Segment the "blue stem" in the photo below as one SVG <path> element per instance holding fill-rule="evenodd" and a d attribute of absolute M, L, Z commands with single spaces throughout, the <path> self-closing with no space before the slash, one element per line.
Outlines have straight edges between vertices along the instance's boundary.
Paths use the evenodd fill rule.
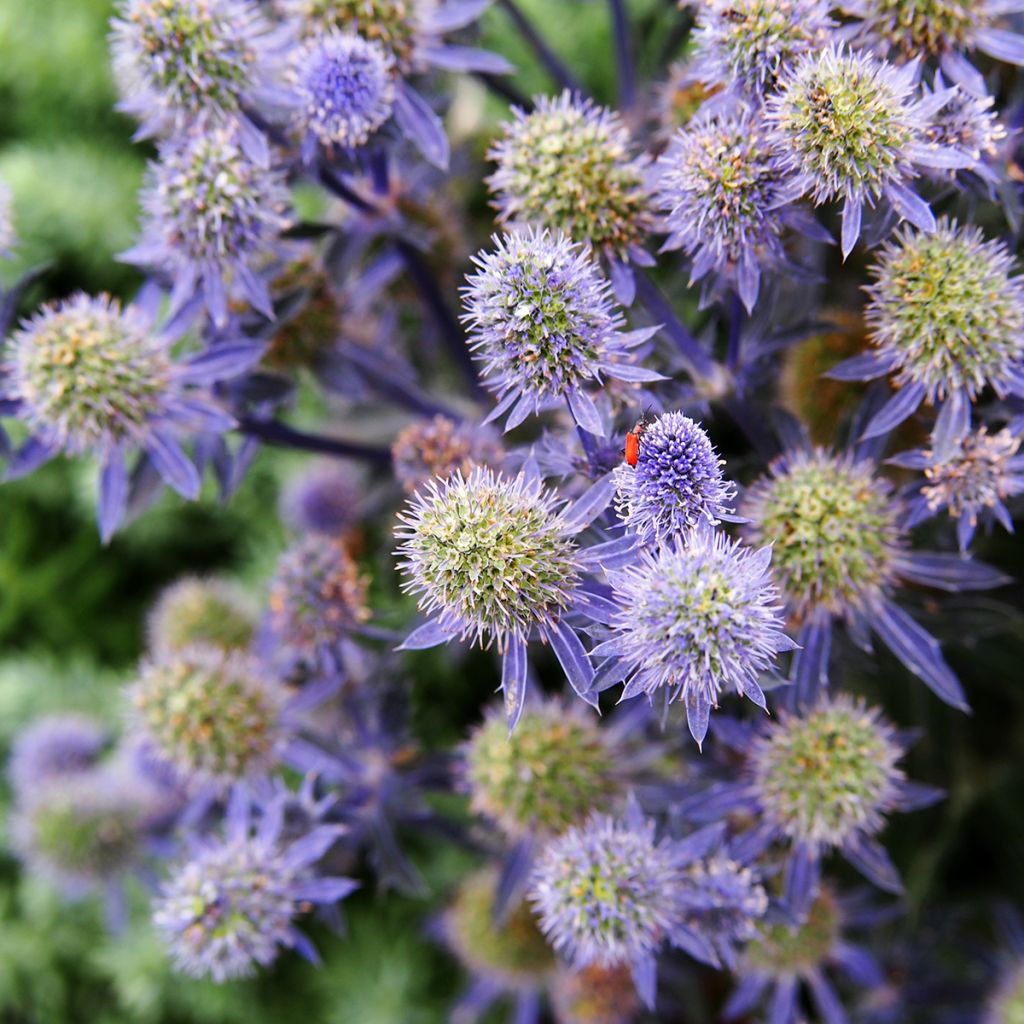
<path fill-rule="evenodd" d="M 531 48 L 542 65 L 560 87 L 576 92 L 581 92 L 580 86 L 567 68 L 539 34 L 514 0 L 498 0 L 498 5 L 505 10 L 524 39 Z"/>
<path fill-rule="evenodd" d="M 625 111 L 632 107 L 635 99 L 635 83 L 634 66 L 631 49 L 631 37 L 628 17 L 623 0 L 609 0 L 612 22 L 612 30 L 618 79 L 619 106 Z"/>

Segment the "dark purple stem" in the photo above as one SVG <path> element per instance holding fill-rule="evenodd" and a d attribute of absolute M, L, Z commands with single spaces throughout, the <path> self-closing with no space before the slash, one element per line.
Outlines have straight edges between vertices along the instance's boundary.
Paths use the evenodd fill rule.
<path fill-rule="evenodd" d="M 713 375 L 714 366 L 711 357 L 699 342 L 678 318 L 670 303 L 643 269 L 635 267 L 634 271 L 638 298 L 652 317 L 663 325 L 663 329 L 675 343 L 682 356 L 686 360 L 694 374 L 707 378 Z"/>
<path fill-rule="evenodd" d="M 276 420 L 265 420 L 253 417 L 240 417 L 237 430 L 266 444 L 329 455 L 340 458 L 348 458 L 366 461 L 382 466 L 390 464 L 391 454 L 387 448 L 342 440 L 297 430 Z"/>
<path fill-rule="evenodd" d="M 619 105 L 624 111 L 632 107 L 635 99 L 635 87 L 634 64 L 631 49 L 631 37 L 628 17 L 623 0 L 609 0 L 612 22 L 612 30 L 618 78 Z"/>
<path fill-rule="evenodd" d="M 727 367 L 731 372 L 735 372 L 740 362 L 743 329 L 746 316 L 744 308 L 738 295 L 733 293 L 731 297 L 729 331 L 726 359 Z"/>
<path fill-rule="evenodd" d="M 524 39 L 534 52 L 540 62 L 559 86 L 577 92 L 581 91 L 579 85 L 566 67 L 536 30 L 514 0 L 498 0 L 498 5 L 505 10 Z"/>
<path fill-rule="evenodd" d="M 511 105 L 519 108 L 528 114 L 534 106 L 530 98 L 507 82 L 504 77 L 484 72 L 475 72 L 474 76 L 496 95 L 502 98 Z"/>

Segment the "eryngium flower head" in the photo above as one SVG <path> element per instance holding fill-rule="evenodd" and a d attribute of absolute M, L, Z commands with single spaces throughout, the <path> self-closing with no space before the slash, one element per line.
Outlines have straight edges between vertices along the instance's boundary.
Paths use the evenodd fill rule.
<path fill-rule="evenodd" d="M 419 607 L 429 614 L 438 613 L 438 622 L 446 632 L 483 644 L 495 639 L 502 650 L 508 637 L 525 639 L 533 625 L 551 624 L 568 605 L 579 578 L 579 565 L 569 526 L 560 517 L 558 496 L 522 474 L 510 479 L 478 466 L 466 479 L 459 472 L 444 482 L 431 481 L 408 502 L 395 535 L 401 542 L 397 553 L 404 559 L 399 566 L 406 577 L 402 590 L 419 595 Z"/>
<path fill-rule="evenodd" d="M 393 58 L 382 45 L 352 34 L 330 30 L 322 35 L 314 36 L 298 49 L 292 63 L 291 77 L 298 99 L 297 122 L 306 135 L 302 150 L 308 159 L 314 156 L 317 143 L 329 150 L 335 147 L 353 149 L 363 145 L 390 118 L 395 95 Z"/>
<path fill-rule="evenodd" d="M 287 483 L 281 498 L 281 516 L 290 528 L 299 533 L 307 532 L 338 536 L 356 524 L 359 517 L 361 494 L 359 478 L 350 470 L 334 461 L 325 461 L 298 474 Z"/>
<path fill-rule="evenodd" d="M 95 450 L 101 457 L 122 442 L 143 443 L 153 424 L 168 412 L 173 400 L 174 369 L 167 342 L 155 332 L 150 321 L 135 306 L 124 307 L 107 296 L 93 297 L 80 293 L 62 302 L 46 305 L 14 333 L 6 346 L 4 396 L 19 401 L 23 420 L 48 447 L 74 455 Z"/>
<path fill-rule="evenodd" d="M 8 776 L 12 790 L 19 796 L 28 796 L 33 788 L 52 780 L 83 773 L 93 766 L 99 757 L 108 739 L 107 733 L 99 723 L 88 717 L 77 714 L 58 714 L 38 718 L 19 732 L 13 740 L 8 766 Z"/>
<path fill-rule="evenodd" d="M 168 948 L 176 969 L 194 977 L 211 977 L 216 983 L 253 974 L 257 967 L 273 963 L 280 947 L 295 947 L 309 956 L 314 954 L 307 939 L 293 926 L 293 919 L 314 904 L 335 904 L 357 886 L 344 878 L 317 878 L 313 867 L 336 841 L 340 829 L 321 825 L 287 846 L 281 837 L 283 807 L 274 804 L 267 811 L 267 818 L 253 835 L 247 817 L 229 821 L 226 837 L 207 840 L 189 860 L 176 866 L 154 903 L 153 923 Z"/>
<path fill-rule="evenodd" d="M 664 212 L 668 238 L 663 248 L 682 248 L 693 261 L 691 281 L 699 281 L 709 274 L 732 283 L 749 311 L 753 306 L 759 291 L 761 271 L 784 260 L 782 236 L 786 223 L 777 203 L 785 177 L 768 137 L 767 127 L 759 114 L 739 105 L 730 112 L 700 117 L 675 134 L 666 153 L 659 160 L 654 205 Z"/>
<path fill-rule="evenodd" d="M 530 114 L 515 108 L 513 121 L 503 125 L 503 137 L 493 145 L 487 157 L 497 162 L 497 170 L 487 179 L 501 223 L 530 224 L 564 232 L 574 241 L 626 255 L 630 246 L 640 243 L 649 226 L 644 164 L 631 155 L 631 140 L 618 114 L 565 91 L 557 98 L 540 97 Z"/>
<path fill-rule="evenodd" d="M 256 611 L 246 591 L 238 584 L 225 579 L 186 577 L 166 588 L 160 595 L 147 619 L 147 635 L 151 654 L 162 659 L 197 645 L 211 646 L 225 650 L 244 650 L 249 646 L 255 633 L 257 621 Z"/>
<path fill-rule="evenodd" d="M 529 990 L 539 988 L 555 967 L 555 958 L 539 929 L 528 904 L 519 901 L 499 921 L 495 920 L 495 900 L 499 874 L 494 869 L 484 869 L 468 876 L 462 881 L 444 918 L 444 931 L 449 945 L 476 977 L 504 989 Z"/>
<path fill-rule="evenodd" d="M 859 236 L 863 208 L 885 198 L 899 215 L 928 231 L 935 223 L 929 208 L 907 185 L 914 176 L 914 162 L 949 167 L 955 154 L 939 154 L 930 149 L 924 137 L 930 113 L 916 96 L 914 66 L 898 69 L 870 55 L 833 46 L 804 55 L 784 78 L 779 93 L 768 99 L 766 113 L 781 169 L 793 176 L 786 193 L 793 197 L 810 193 L 815 203 L 843 199 L 842 252 L 848 255 Z"/>
<path fill-rule="evenodd" d="M 594 649 L 593 654 L 620 661 L 620 677 L 626 680 L 623 698 L 662 691 L 667 700 L 684 699 L 691 733 L 700 745 L 706 734 L 711 706 L 716 706 L 722 687 L 733 688 L 763 708 L 766 701 L 757 681 L 759 674 L 769 668 L 778 652 L 792 649 L 793 643 L 785 636 L 778 594 L 769 574 L 771 548 L 750 549 L 707 526 L 658 548 L 641 550 L 632 565 L 609 575 L 617 608 L 611 619 L 612 637 Z"/>
<path fill-rule="evenodd" d="M 471 735 L 464 751 L 465 776 L 471 798 L 471 810 L 492 820 L 513 840 L 526 833 L 559 834 L 585 818 L 590 811 L 606 809 L 618 790 L 614 753 L 606 733 L 592 715 L 584 714 L 578 707 L 553 700 L 535 704 L 524 711 L 515 731 L 510 736 L 503 711 L 493 711 Z"/>
<path fill-rule="evenodd" d="M 881 599 L 896 577 L 895 561 L 904 537 L 899 525 L 899 507 L 892 497 L 889 482 L 875 475 L 873 463 L 845 454 L 835 455 L 818 448 L 811 451 L 793 451 L 777 458 L 767 473 L 746 492 L 739 510 L 749 521 L 748 535 L 753 544 L 772 545 L 771 570 L 790 614 L 800 620 L 820 609 L 849 621 Z"/>
<path fill-rule="evenodd" d="M 795 925 L 785 921 L 762 925 L 758 936 L 748 945 L 745 959 L 747 968 L 773 979 L 790 979 L 816 972 L 832 957 L 840 937 L 842 923 L 840 909 L 834 895 L 826 888 L 822 888 L 803 921 Z"/>
<path fill-rule="evenodd" d="M 10 820 L 11 842 L 28 869 L 75 898 L 115 881 L 139 865 L 143 857 L 143 836 L 155 807 L 154 790 L 118 768 L 94 768 L 77 774 L 54 775 L 22 794 Z"/>
<path fill-rule="evenodd" d="M 221 121 L 227 116 L 240 114 L 244 106 L 279 97 L 277 82 L 287 39 L 261 15 L 259 5 L 247 0 L 122 0 L 111 23 L 111 44 L 114 70 L 122 98 L 119 108 L 141 119 L 143 134 L 182 132 L 198 117 L 205 115 Z"/>
<path fill-rule="evenodd" d="M 827 699 L 801 717 L 786 714 L 756 739 L 749 758 L 753 787 L 765 821 L 794 843 L 816 849 L 842 847 L 859 835 L 874 835 L 884 827 L 886 813 L 897 804 L 904 776 L 897 764 L 905 751 L 894 730 L 876 709 L 867 707 L 863 702 L 843 694 Z"/>
<path fill-rule="evenodd" d="M 466 421 L 460 423 L 438 413 L 433 419 L 413 423 L 401 431 L 392 445 L 392 459 L 396 478 L 409 495 L 434 478 L 446 479 L 457 471 L 468 477 L 476 465 L 497 468 L 504 458 L 504 450 L 492 431 L 485 427 L 478 427 Z"/>
<path fill-rule="evenodd" d="M 1024 964 L 1019 959 L 1010 966 L 1004 969 L 996 989 L 987 1000 L 982 1024 L 1020 1024 L 1024 1019 Z"/>
<path fill-rule="evenodd" d="M 580 969 L 561 967 L 557 972 L 549 990 L 556 1024 L 633 1024 L 642 1008 L 628 967 L 622 965 L 606 966 L 592 964 Z"/>
<path fill-rule="evenodd" d="M 272 629 L 280 642 L 305 657 L 312 657 L 321 651 L 334 648 L 354 629 L 370 616 L 365 601 L 368 583 L 341 540 L 311 534 L 295 544 L 282 555 L 270 586 L 268 599 Z"/>
<path fill-rule="evenodd" d="M 281 229 L 288 223 L 284 215 L 289 196 L 283 173 L 271 166 L 267 160 L 247 153 L 238 128 L 203 125 L 160 145 L 158 162 L 151 163 L 141 199 L 144 215 L 142 243 L 122 255 L 126 261 L 158 267 L 170 273 L 176 282 L 172 303 L 180 307 L 200 291 L 212 317 L 219 324 L 227 322 L 229 295 L 244 299 L 269 318 L 274 314 L 266 286 L 253 269 L 253 264 L 273 246 Z"/>
<path fill-rule="evenodd" d="M 679 920 L 679 898 L 684 886 L 685 873 L 669 841 L 656 842 L 654 821 L 623 822 L 596 814 L 583 825 L 573 828 L 544 847 L 534 868 L 529 895 L 548 941 L 575 966 L 633 964 L 654 955 Z"/>
<path fill-rule="evenodd" d="M 615 506 L 622 521 L 645 542 L 654 540 L 663 541 L 688 532 L 703 521 L 712 525 L 732 518 L 733 508 L 729 506 L 736 493 L 735 485 L 725 480 L 722 473 L 725 460 L 720 459 L 704 429 L 682 413 L 672 412 L 659 417 L 646 427 L 640 439 L 636 466 L 620 463 L 614 471 L 616 490 Z"/>
<path fill-rule="evenodd" d="M 694 33 L 695 53 L 695 73 L 704 80 L 736 88 L 757 102 L 775 87 L 779 76 L 799 56 L 811 50 L 818 50 L 826 43 L 835 24 L 829 16 L 831 5 L 827 0 L 709 0 L 700 8 Z"/>
<path fill-rule="evenodd" d="M 267 679 L 258 660 L 236 651 L 196 646 L 143 666 L 140 676 L 129 691 L 136 726 L 159 758 L 172 766 L 181 779 L 193 785 L 210 782 L 223 785 L 264 775 L 276 762 L 285 733 L 281 719 L 283 696 L 275 683 Z"/>
<path fill-rule="evenodd" d="M 595 433 L 604 434 L 600 419 L 582 386 L 599 383 L 604 375 L 634 381 L 660 378 L 629 363 L 629 347 L 649 337 L 649 332 L 619 333 L 624 320 L 614 307 L 610 287 L 588 252 L 561 232 L 529 231 L 494 238 L 494 252 L 482 252 L 473 259 L 479 270 L 468 278 L 464 293 L 470 347 L 481 362 L 484 380 L 500 400 L 495 415 L 510 409 L 506 430 L 518 425 L 530 414 L 559 399 L 567 401 L 577 423 Z"/>
<path fill-rule="evenodd" d="M 925 138 L 929 144 L 963 154 L 965 167 L 973 171 L 991 184 L 998 182 L 998 175 L 988 164 L 998 156 L 1000 147 L 1008 135 L 994 109 L 995 99 L 989 95 L 978 96 L 961 87 L 957 86 L 948 91 L 948 98 L 945 104 L 932 118 L 925 131 Z M 947 91 L 941 73 L 937 72 L 932 90 L 925 89 L 925 95 Z M 950 169 L 934 169 L 935 176 L 948 177 L 956 173 Z"/>
<path fill-rule="evenodd" d="M 972 399 L 987 385 L 1003 395 L 1019 372 L 1024 355 L 1024 282 L 1013 274 L 1014 258 L 1002 241 L 985 241 L 980 229 L 942 218 L 931 235 L 904 230 L 884 246 L 871 272 L 866 320 L 881 365 L 890 368 L 896 386 L 921 388 L 926 399 L 935 403 L 959 391 Z"/>

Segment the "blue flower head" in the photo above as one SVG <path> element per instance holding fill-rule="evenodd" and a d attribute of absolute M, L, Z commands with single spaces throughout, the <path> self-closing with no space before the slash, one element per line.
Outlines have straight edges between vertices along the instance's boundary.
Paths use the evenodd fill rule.
<path fill-rule="evenodd" d="M 107 732 L 98 722 L 83 715 L 66 713 L 38 718 L 18 733 L 13 740 L 7 771 L 12 790 L 19 795 L 29 795 L 31 791 L 49 780 L 83 773 L 95 764 L 108 740 Z"/>
<path fill-rule="evenodd" d="M 645 542 L 667 540 L 690 531 L 700 523 L 716 524 L 734 519 L 731 503 L 736 494 L 736 486 L 723 477 L 724 460 L 719 457 L 704 429 L 679 411 L 661 415 L 645 428 L 640 440 L 636 466 L 623 463 L 615 468 L 616 508 L 622 521 Z"/>
<path fill-rule="evenodd" d="M 594 434 L 604 435 L 604 427 L 584 386 L 598 384 L 605 375 L 631 381 L 658 380 L 661 376 L 635 366 L 630 360 L 629 349 L 647 339 L 651 332 L 620 333 L 624 321 L 615 307 L 610 288 L 587 251 L 561 233 L 531 230 L 495 239 L 495 251 L 480 253 L 475 259 L 479 271 L 468 277 L 464 295 L 471 347 L 482 364 L 484 380 L 500 400 L 493 416 L 508 412 L 506 430 L 516 426 L 529 415 L 559 400 L 567 403 L 577 423 Z"/>
<path fill-rule="evenodd" d="M 612 637 L 594 649 L 593 654 L 617 662 L 616 676 L 627 681 L 622 697 L 663 694 L 666 700 L 684 700 L 690 731 L 700 745 L 706 735 L 711 707 L 717 706 L 721 689 L 730 687 L 765 709 L 765 701 L 757 676 L 771 666 L 777 653 L 794 647 L 784 633 L 778 592 L 769 573 L 771 549 L 749 549 L 706 525 L 685 538 L 678 538 L 659 548 L 641 550 L 632 565 L 610 574 L 617 609 L 611 618 Z"/>
<path fill-rule="evenodd" d="M 288 481 L 282 495 L 280 505 L 282 518 L 289 527 L 299 533 L 309 532 L 333 536 L 339 536 L 355 525 L 359 518 L 361 506 L 361 491 L 359 478 L 349 467 L 340 465 L 335 461 L 326 461 L 308 468 Z"/>

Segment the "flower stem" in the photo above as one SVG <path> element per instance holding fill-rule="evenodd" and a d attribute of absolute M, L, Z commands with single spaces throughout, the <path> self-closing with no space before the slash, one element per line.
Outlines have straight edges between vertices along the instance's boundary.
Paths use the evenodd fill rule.
<path fill-rule="evenodd" d="M 635 277 L 638 297 L 651 316 L 662 323 L 665 331 L 672 339 L 695 375 L 706 378 L 713 377 L 713 363 L 711 357 L 692 334 L 678 318 L 670 303 L 649 276 L 640 268 L 635 268 Z"/>
<path fill-rule="evenodd" d="M 635 82 L 634 67 L 631 49 L 631 37 L 628 17 L 623 0 L 609 0 L 612 22 L 612 30 L 618 79 L 619 106 L 625 111 L 632 107 L 635 99 Z"/>
<path fill-rule="evenodd" d="M 392 459 L 388 448 L 343 440 L 297 430 L 276 420 L 266 420 L 254 417 L 240 417 L 237 428 L 239 432 L 274 446 L 319 453 L 341 458 L 348 458 L 367 461 L 377 465 L 388 465 Z"/>
<path fill-rule="evenodd" d="M 560 87 L 577 92 L 581 91 L 578 83 L 563 63 L 551 49 L 519 7 L 515 0 L 498 0 L 498 5 L 505 10 L 524 39 L 553 79 Z"/>

